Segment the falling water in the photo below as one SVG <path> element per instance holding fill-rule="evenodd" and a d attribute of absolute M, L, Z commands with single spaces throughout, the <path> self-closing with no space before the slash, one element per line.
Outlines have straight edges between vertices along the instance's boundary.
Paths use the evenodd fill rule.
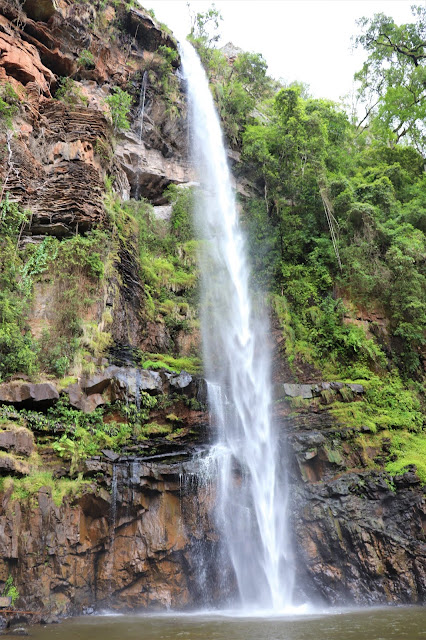
<path fill-rule="evenodd" d="M 269 357 L 266 335 L 268 328 L 267 318 L 259 312 L 255 314 L 249 290 L 249 270 L 219 122 L 203 68 L 193 48 L 186 41 L 181 47 L 183 71 L 188 85 L 194 156 L 202 187 L 196 214 L 196 222 L 202 241 L 200 260 L 202 277 L 202 327 L 204 356 L 212 417 L 219 436 L 205 464 L 217 469 L 217 520 L 235 575 L 242 607 L 246 610 L 258 609 L 280 611 L 290 606 L 292 589 L 292 564 L 286 524 L 286 491 L 277 438 L 271 419 L 271 391 Z"/>
<path fill-rule="evenodd" d="M 144 70 L 141 86 L 140 98 L 139 113 L 140 122 L 139 135 L 139 143 L 143 142 L 142 141 L 143 128 L 144 116 L 145 106 L 146 90 L 148 79 L 148 72 Z"/>

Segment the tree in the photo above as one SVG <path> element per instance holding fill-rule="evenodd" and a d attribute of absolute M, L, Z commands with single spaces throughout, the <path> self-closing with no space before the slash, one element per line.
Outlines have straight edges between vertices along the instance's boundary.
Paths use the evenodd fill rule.
<path fill-rule="evenodd" d="M 358 21 L 363 33 L 355 38 L 355 46 L 362 46 L 368 53 L 368 57 L 362 68 L 354 77 L 360 82 L 359 96 L 366 106 L 366 114 L 357 127 L 369 124 L 383 139 L 396 143 L 407 137 L 419 150 L 426 151 L 426 131 L 424 123 L 426 116 L 426 6 L 412 6 L 415 22 L 398 26 L 391 17 L 378 13 L 371 19 L 363 18 Z"/>
<path fill-rule="evenodd" d="M 208 61 L 209 57 L 209 52 L 221 36 L 218 32 L 219 22 L 223 19 L 220 11 L 216 9 L 213 3 L 210 8 L 205 12 L 194 13 L 190 11 L 191 19 L 191 30 L 188 38 L 196 47 L 203 61 Z M 189 10 L 191 4 L 187 3 Z"/>

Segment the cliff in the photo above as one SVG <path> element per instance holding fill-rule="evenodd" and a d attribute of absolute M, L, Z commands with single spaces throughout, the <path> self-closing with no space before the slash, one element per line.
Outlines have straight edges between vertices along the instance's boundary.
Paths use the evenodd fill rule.
<path fill-rule="evenodd" d="M 0 222 L 3 226 L 0 266 L 0 471 L 1 479 L 0 536 L 0 583 L 11 575 L 20 595 L 17 608 L 38 611 L 42 619 L 106 607 L 121 609 L 184 607 L 219 603 L 233 588 L 233 577 L 217 575 L 215 559 L 221 551 L 213 517 L 214 485 L 202 478 L 199 455 L 215 437 L 208 425 L 205 383 L 201 370 L 197 300 L 197 243 L 192 234 L 190 219 L 195 173 L 188 159 L 185 92 L 179 77 L 179 59 L 174 38 L 141 8 L 125 2 L 29 1 L 0 0 L 1 166 Z M 354 427 L 353 414 L 371 403 L 362 384 L 327 379 L 314 363 L 290 356 L 290 338 L 279 325 L 284 311 L 276 304 L 271 337 L 274 356 L 275 411 L 289 480 L 290 514 L 293 525 L 298 597 L 333 603 L 423 602 L 426 585 L 423 489 L 414 468 L 391 474 L 384 468 L 394 453 L 389 442 L 376 437 L 369 421 Z M 229 158 L 240 167 L 236 185 L 246 208 L 262 186 L 238 165 L 240 156 L 234 149 Z M 394 400 L 409 402 L 398 387 Z"/>

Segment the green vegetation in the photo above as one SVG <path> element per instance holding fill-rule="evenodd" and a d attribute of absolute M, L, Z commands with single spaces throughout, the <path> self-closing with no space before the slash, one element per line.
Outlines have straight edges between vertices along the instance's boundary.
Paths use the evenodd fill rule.
<path fill-rule="evenodd" d="M 11 201 L 7 192 L 0 205 L 0 380 L 17 371 L 32 376 L 40 370 L 62 377 L 68 372 L 79 349 L 82 359 L 85 354 L 99 356 L 108 345 L 107 332 L 93 332 L 83 321 L 84 313 L 98 294 L 98 285 L 104 275 L 104 258 L 110 247 L 110 242 L 106 233 L 97 229 L 84 236 L 78 235 L 60 240 L 48 236 L 39 244 L 30 244 L 19 250 L 19 239 L 29 218 L 29 213 L 21 210 L 19 206 Z M 33 338 L 26 324 L 26 319 L 31 303 L 35 284 L 40 280 L 51 283 L 55 305 L 49 329 L 44 330 L 39 340 Z M 85 296 L 80 295 L 84 284 Z M 102 247 L 102 254 L 97 250 Z"/>
<path fill-rule="evenodd" d="M 76 81 L 68 77 L 62 77 L 60 80 L 59 87 L 56 92 L 55 97 L 71 107 L 87 107 L 88 103 L 88 99 Z"/>
<path fill-rule="evenodd" d="M 95 63 L 95 59 L 93 54 L 88 50 L 87 49 L 83 49 L 80 53 L 77 62 L 78 65 L 87 69 L 93 68 Z"/>
<path fill-rule="evenodd" d="M 426 484 L 426 440 L 423 435 L 417 434 L 413 434 L 406 432 L 393 433 L 391 439 L 391 446 L 390 450 L 391 458 L 397 458 L 386 463 L 386 470 L 392 475 L 397 475 L 405 472 L 410 465 L 415 465 L 417 474 L 423 484 Z"/>
<path fill-rule="evenodd" d="M 116 86 L 117 87 L 113 87 L 113 94 L 107 97 L 105 101 L 109 108 L 111 116 L 112 123 L 115 130 L 128 130 L 130 127 L 130 123 L 128 118 L 133 99 L 129 93 Z"/>
<path fill-rule="evenodd" d="M 142 360 L 142 367 L 145 369 L 165 369 L 169 371 L 178 373 L 183 370 L 191 374 L 197 374 L 201 373 L 201 360 L 197 357 L 175 357 L 165 354 L 159 354 L 147 353 Z"/>
<path fill-rule="evenodd" d="M 12 122 L 13 118 L 18 112 L 20 100 L 18 95 L 11 84 L 8 81 L 7 83 L 0 85 L 0 123 L 3 123 L 7 129 L 12 129 Z"/>
<path fill-rule="evenodd" d="M 145 303 L 144 312 L 147 320 L 166 325 L 169 346 L 167 355 L 173 359 L 179 355 L 178 341 L 182 335 L 189 335 L 198 328 L 197 309 L 197 299 L 198 270 L 196 264 L 196 257 L 198 242 L 192 238 L 192 228 L 190 220 L 193 203 L 193 193 L 191 189 L 183 189 L 172 186 L 168 188 L 165 194 L 173 204 L 171 222 L 155 219 L 150 205 L 142 200 L 122 203 L 109 186 L 106 204 L 109 222 L 122 245 L 131 248 L 132 253 L 138 257 L 141 279 L 144 284 Z M 194 372 L 194 367 L 188 364 Z M 196 351 L 190 356 L 197 355 Z"/>
<path fill-rule="evenodd" d="M 262 56 L 235 51 L 230 61 L 214 48 L 219 16 L 214 12 L 196 15 L 190 37 L 197 47 L 210 78 L 211 86 L 228 143 L 242 154 L 233 171 L 256 185 L 256 195 L 241 200 L 255 287 L 270 290 L 271 305 L 283 331 L 285 353 L 295 375 L 303 375 L 307 365 L 323 378 L 362 382 L 367 392 L 361 400 L 349 396 L 331 406 L 338 421 L 353 427 L 364 440 L 391 438 L 391 450 L 386 463 L 390 472 L 420 461 L 414 447 L 424 442 L 422 412 L 418 392 L 425 383 L 424 361 L 426 305 L 425 239 L 426 213 L 424 160 L 425 74 L 424 7 L 413 7 L 414 23 L 400 26 L 384 14 L 360 21 L 361 33 L 354 42 L 365 49 L 369 58 L 357 76 L 360 100 L 366 104 L 366 115 L 360 123 L 354 123 L 341 104 L 311 97 L 306 86 L 295 83 L 284 87 L 268 78 Z"/>
<path fill-rule="evenodd" d="M 19 283 L 19 274 L 22 264 L 17 248 L 17 243 L 23 227 L 28 219 L 28 213 L 20 209 L 16 203 L 10 201 L 7 191 L 0 205 L 0 380 L 9 374 L 18 371 L 31 375 L 37 370 L 37 349 L 26 324 L 27 300 L 20 290 Z"/>
<path fill-rule="evenodd" d="M 426 149 L 426 140 L 424 126 L 426 115 L 426 87 L 424 79 L 426 52 L 426 42 L 424 36 L 426 17 L 426 6 L 417 5 L 412 7 L 415 22 L 398 26 L 393 19 L 383 14 L 376 14 L 373 19 L 362 18 L 359 22 L 362 32 L 355 40 L 355 45 L 363 47 L 368 52 L 368 57 L 361 70 L 355 76 L 359 83 L 359 98 L 365 106 L 366 115 L 361 124 L 374 130 L 374 135 L 386 142 L 400 142 L 405 136 L 424 153 Z"/>
<path fill-rule="evenodd" d="M 284 86 L 268 77 L 266 63 L 261 54 L 235 51 L 230 59 L 215 48 L 221 16 L 214 6 L 205 13 L 194 13 L 190 36 L 206 67 L 228 145 L 242 154 L 233 171 L 254 185 L 252 198 L 241 197 L 242 218 L 250 254 L 253 287 L 268 291 L 271 308 L 282 330 L 285 354 L 296 377 L 308 369 L 323 377 L 363 383 L 366 393 L 359 399 L 348 391 L 342 402 L 332 402 L 331 412 L 340 423 L 354 428 L 354 444 L 385 450 L 382 463 L 394 475 L 414 463 L 423 482 L 426 478 L 422 409 L 418 393 L 425 381 L 424 360 L 426 304 L 425 248 L 426 212 L 426 181 L 424 169 L 425 68 L 424 7 L 414 7 L 414 23 L 400 26 L 382 14 L 360 21 L 361 33 L 355 41 L 369 56 L 358 76 L 360 100 L 366 105 L 366 117 L 357 125 L 340 104 L 311 97 L 306 86 L 296 83 Z M 60 239 L 50 237 L 21 249 L 20 240 L 30 215 L 16 204 L 3 183 L 0 200 L 0 381 L 15 373 L 61 377 L 63 387 L 76 378 L 70 374 L 90 373 L 111 345 L 112 314 L 101 306 L 109 282 L 120 288 L 119 265 L 123 255 L 130 256 L 142 286 L 140 315 L 148 331 L 155 325 L 161 334 L 161 353 L 139 352 L 139 364 L 145 368 L 199 374 L 197 242 L 192 225 L 193 190 L 170 185 L 164 194 L 172 206 L 171 221 L 157 220 L 149 203 L 143 200 L 121 202 L 106 178 L 106 220 L 94 231 Z M 168 412 L 165 425 L 154 411 L 178 400 L 141 394 L 141 406 L 118 404 L 84 414 L 61 402 L 47 413 L 20 412 L 25 424 L 51 441 L 57 454 L 69 462 L 75 475 L 83 459 L 106 448 L 118 451 L 125 445 L 156 436 L 180 434 L 180 418 Z M 152 95 L 164 102 L 170 118 L 180 115 L 181 97 L 176 73 L 177 51 L 164 45 L 148 56 L 125 88 L 114 87 L 106 101 L 115 131 L 130 129 L 129 113 L 146 70 Z M 84 488 L 81 480 L 60 481 L 35 467 L 30 477 L 13 481 L 13 496 L 22 499 L 34 496 L 41 486 L 51 486 L 57 505 L 66 493 L 77 493 Z M 36 287 L 50 288 L 53 313 L 39 338 L 32 337 L 27 319 Z M 3 128 L 11 129 L 21 101 L 10 83 L 0 86 L 0 119 Z M 79 84 L 70 78 L 62 78 L 55 97 L 72 107 L 87 106 L 88 101 Z M 135 2 L 97 1 L 97 26 L 127 42 L 115 24 L 108 24 L 101 14 L 108 4 L 116 7 L 118 22 Z M 108 172 L 112 166 L 112 142 L 97 138 L 93 148 Z M 94 54 L 83 48 L 76 63 L 86 70 L 94 66 Z M 194 409 L 201 408 L 195 399 L 178 398 Z M 329 450 L 330 459 L 339 461 L 339 451 Z M 292 406 L 310 404 L 295 398 Z"/>
<path fill-rule="evenodd" d="M 13 581 L 13 578 L 10 574 L 6 580 L 2 593 L 2 597 L 11 597 L 11 606 L 14 607 L 16 601 L 19 597 L 19 592 Z"/>
<path fill-rule="evenodd" d="M 57 506 L 61 505 L 65 496 L 78 497 L 91 483 L 85 480 L 79 475 L 76 479 L 64 478 L 54 478 L 51 471 L 46 471 L 34 470 L 30 475 L 23 478 L 5 478 L 3 482 L 3 491 L 12 487 L 11 501 L 16 500 L 22 502 L 28 500 L 36 503 L 39 490 L 43 487 L 48 487 L 51 489 L 53 502 Z"/>

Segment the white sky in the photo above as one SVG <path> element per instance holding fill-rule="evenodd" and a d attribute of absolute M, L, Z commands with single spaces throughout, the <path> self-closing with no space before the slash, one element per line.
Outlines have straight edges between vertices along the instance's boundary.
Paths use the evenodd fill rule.
<path fill-rule="evenodd" d="M 290 82 L 296 80 L 309 84 L 312 95 L 336 100 L 353 92 L 353 73 L 360 69 L 366 54 L 361 50 L 352 51 L 351 36 L 359 31 L 355 22 L 358 18 L 382 12 L 393 17 L 398 24 L 413 21 L 410 9 L 411 4 L 426 4 L 426 0 L 358 0 L 216 0 L 215 5 L 222 14 L 223 20 L 220 24 L 221 39 L 220 46 L 230 41 L 245 50 L 263 54 L 268 64 L 268 71 L 271 76 Z M 143 7 L 154 9 L 156 18 L 172 29 L 176 36 L 189 33 L 189 17 L 186 0 L 138 0 Z M 203 0 L 192 0 L 191 7 L 194 12 L 203 12 L 211 6 L 212 2 Z"/>

